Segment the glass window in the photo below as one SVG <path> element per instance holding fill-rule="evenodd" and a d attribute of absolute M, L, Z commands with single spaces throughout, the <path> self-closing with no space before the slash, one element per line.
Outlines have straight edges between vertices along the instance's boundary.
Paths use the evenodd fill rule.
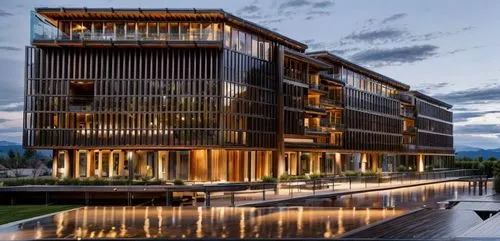
<path fill-rule="evenodd" d="M 220 40 L 221 38 L 221 25 L 218 23 L 214 23 L 216 24 L 212 24 L 213 32 L 214 36 L 212 37 L 216 40 Z"/>
<path fill-rule="evenodd" d="M 176 40 L 180 39 L 179 32 L 179 24 L 177 23 L 169 23 L 169 38 L 172 39 Z"/>
<path fill-rule="evenodd" d="M 189 40 L 189 32 L 190 24 L 188 23 L 180 23 L 180 39 L 183 40 Z"/>
<path fill-rule="evenodd" d="M 141 22 L 137 24 L 137 32 L 139 39 L 143 40 L 144 39 L 147 37 L 147 27 L 146 23 L 142 22 Z"/>
<path fill-rule="evenodd" d="M 103 26 L 102 22 L 94 22 L 93 25 L 93 38 L 96 39 L 100 39 L 102 36 L 103 30 Z"/>
<path fill-rule="evenodd" d="M 83 22 L 82 29 L 83 34 L 84 38 L 89 38 L 91 37 L 92 23 L 93 22 Z"/>
<path fill-rule="evenodd" d="M 109 39 L 114 37 L 114 24 L 111 22 L 107 22 L 109 23 L 106 23 L 104 27 L 105 27 L 104 32 L 104 37 L 105 39 Z"/>
<path fill-rule="evenodd" d="M 213 40 L 212 24 L 208 23 L 203 23 L 202 26 L 202 40 Z"/>
<path fill-rule="evenodd" d="M 224 37 L 225 39 L 224 44 L 226 48 L 230 48 L 231 46 L 231 27 L 227 25 L 225 25 L 224 28 Z"/>
<path fill-rule="evenodd" d="M 168 27 L 167 23 L 163 22 L 164 23 L 159 23 L 159 32 L 158 36 L 160 40 L 166 40 L 166 36 L 168 32 Z"/>
<path fill-rule="evenodd" d="M 245 53 L 246 49 L 246 39 L 245 32 L 241 31 L 239 31 L 239 38 L 238 51 L 244 53 Z"/>
<path fill-rule="evenodd" d="M 246 36 L 246 54 L 251 55 L 252 53 L 252 35 L 247 33 Z"/>
<path fill-rule="evenodd" d="M 119 39 L 123 39 L 125 34 L 125 24 L 122 22 L 117 22 L 116 24 L 115 22 L 116 34 L 116 38 Z"/>
<path fill-rule="evenodd" d="M 264 44 L 264 59 L 268 61 L 270 60 L 270 43 L 266 41 Z"/>
<path fill-rule="evenodd" d="M 201 28 L 201 24 L 199 23 L 191 23 L 190 36 L 190 40 L 193 40 L 200 39 Z"/>
<path fill-rule="evenodd" d="M 81 22 L 72 22 L 71 27 L 71 31 L 72 39 L 80 39 L 82 30 L 82 27 Z"/>
<path fill-rule="evenodd" d="M 156 22 L 150 23 L 152 22 L 148 23 L 148 39 L 158 39 L 158 26 Z"/>
<path fill-rule="evenodd" d="M 127 23 L 126 28 L 126 39 L 135 39 L 135 23 L 129 23 L 131 22 Z"/>
<path fill-rule="evenodd" d="M 231 35 L 232 35 L 231 45 L 231 49 L 237 51 L 238 49 L 238 32 L 237 30 L 233 28 L 232 31 Z"/>
<path fill-rule="evenodd" d="M 258 57 L 258 37 L 256 36 L 252 36 L 252 53 L 251 53 L 253 57 Z"/>

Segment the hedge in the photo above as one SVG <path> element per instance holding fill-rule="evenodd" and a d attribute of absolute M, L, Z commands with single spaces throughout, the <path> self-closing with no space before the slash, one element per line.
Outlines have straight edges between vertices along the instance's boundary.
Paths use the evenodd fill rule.
<path fill-rule="evenodd" d="M 65 185 L 88 186 L 105 186 L 128 185 L 160 185 L 165 183 L 161 180 L 133 180 L 131 181 L 127 179 L 97 179 L 99 178 L 93 179 L 76 179 L 74 178 L 56 179 L 29 178 L 27 179 L 18 179 L 6 180 L 0 183 L 0 185 L 7 186 L 12 186 L 35 185 Z"/>

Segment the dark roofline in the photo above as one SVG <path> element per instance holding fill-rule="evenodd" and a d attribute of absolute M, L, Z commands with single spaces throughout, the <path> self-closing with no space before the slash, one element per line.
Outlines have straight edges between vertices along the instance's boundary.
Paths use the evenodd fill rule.
<path fill-rule="evenodd" d="M 416 97 L 422 99 L 434 104 L 450 109 L 453 107 L 452 105 L 440 100 L 425 94 L 419 91 L 409 91 Z"/>
<path fill-rule="evenodd" d="M 333 61 L 341 63 L 355 70 L 363 73 L 393 86 L 401 89 L 407 91 L 410 89 L 410 86 L 408 85 L 386 76 L 366 68 L 342 58 L 327 51 L 317 51 L 313 52 L 309 52 L 305 54 L 307 54 L 314 57 L 325 57 Z"/>
<path fill-rule="evenodd" d="M 285 45 L 302 51 L 306 50 L 308 46 L 305 44 L 268 29 L 255 23 L 246 20 L 236 16 L 221 9 L 208 9 L 186 8 L 185 9 L 179 8 L 174 9 L 164 8 L 94 8 L 57 8 L 42 7 L 34 9 L 36 12 L 41 14 L 46 13 L 55 12 L 78 11 L 94 13 L 101 12 L 105 13 L 124 12 L 128 12 L 153 13 L 157 12 L 174 13 L 189 13 L 194 14 L 198 13 L 215 14 L 220 14 L 224 20 L 238 24 L 251 30 L 263 34 L 268 35 Z"/>
<path fill-rule="evenodd" d="M 314 65 L 317 67 L 319 67 L 321 69 L 327 69 L 332 68 L 332 66 L 318 59 L 312 57 L 304 53 L 303 53 L 293 50 L 286 48 L 284 49 L 285 55 L 287 55 L 292 56 L 296 58 Z"/>

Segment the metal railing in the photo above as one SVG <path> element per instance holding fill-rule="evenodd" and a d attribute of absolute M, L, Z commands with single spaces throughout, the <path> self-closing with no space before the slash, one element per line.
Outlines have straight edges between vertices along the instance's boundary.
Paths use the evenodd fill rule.
<path fill-rule="evenodd" d="M 78 41 L 148 41 L 222 41 L 222 31 L 207 31 L 205 32 L 174 33 L 133 33 L 129 34 L 121 33 L 92 33 L 90 32 L 74 33 L 70 35 L 66 33 L 62 33 L 56 34 L 47 32 L 47 33 L 38 34 L 34 40 L 55 40 Z"/>

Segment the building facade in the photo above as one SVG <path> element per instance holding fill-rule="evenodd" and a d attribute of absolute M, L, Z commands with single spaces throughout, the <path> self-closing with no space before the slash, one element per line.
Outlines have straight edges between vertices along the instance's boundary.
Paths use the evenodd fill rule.
<path fill-rule="evenodd" d="M 220 10 L 172 9 L 75 9 L 39 8 L 32 12 L 31 45 L 26 48 L 23 142 L 24 148 L 53 149 L 53 175 L 59 177 L 113 177 L 175 179 L 198 181 L 256 181 L 264 176 L 301 175 L 315 173 L 340 174 L 347 170 L 395 172 L 397 165 L 415 165 L 422 169 L 424 164 L 449 167 L 454 154 L 450 105 L 418 92 L 411 92 L 409 86 L 374 72 L 326 52 L 306 53 L 306 45 Z"/>

